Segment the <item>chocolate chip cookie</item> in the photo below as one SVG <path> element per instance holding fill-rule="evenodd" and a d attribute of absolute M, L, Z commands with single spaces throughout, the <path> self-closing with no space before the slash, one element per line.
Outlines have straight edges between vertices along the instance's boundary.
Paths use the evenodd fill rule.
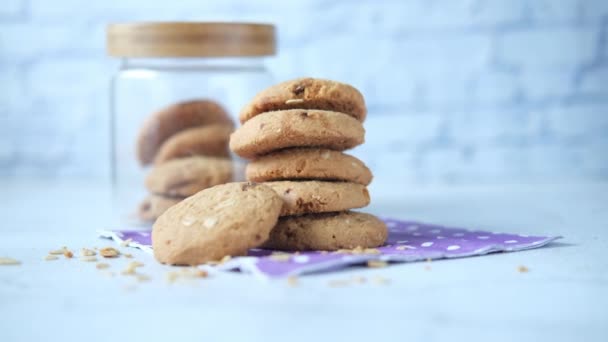
<path fill-rule="evenodd" d="M 151 193 L 163 195 L 171 197 L 187 197 L 209 187 L 231 181 L 232 176 L 233 166 L 231 160 L 223 158 L 199 156 L 171 160 L 152 169 L 146 179 L 145 183 L 147 188 Z"/>
<path fill-rule="evenodd" d="M 278 150 L 293 147 L 321 147 L 340 151 L 352 148 L 364 142 L 365 131 L 361 122 L 346 114 L 331 111 L 295 109 L 270 112 L 260 114 L 249 120 L 232 134 L 230 140 L 230 149 L 241 157 L 251 159 Z"/>
<path fill-rule="evenodd" d="M 309 213 L 317 213 L 339 211 L 367 206 L 370 201 L 369 193 L 366 187 L 360 184 L 344 182 L 304 181 L 275 181 L 263 183 L 275 191 L 284 200 L 284 205 L 281 212 L 281 216 L 295 215 Z"/>
<path fill-rule="evenodd" d="M 364 99 L 361 93 L 356 89 L 350 85 L 330 80 L 310 78 L 300 78 L 280 83 L 268 88 L 257 94 L 254 98 L 248 105 L 244 107 L 239 116 L 242 123 L 261 113 L 278 110 L 295 109 L 312 109 L 325 110 L 345 113 L 360 121 L 364 121 L 366 114 L 366 107 Z"/>
<path fill-rule="evenodd" d="M 230 135 L 234 130 L 232 126 L 223 124 L 214 124 L 186 129 L 171 136 L 162 144 L 155 158 L 155 164 L 158 165 L 172 159 L 180 158 L 197 155 L 223 157 L 230 157 L 230 152 L 228 146 Z"/>
<path fill-rule="evenodd" d="M 196 100 L 179 103 L 167 107 L 155 113 L 146 120 L 141 129 L 137 141 L 137 155 L 139 160 L 142 165 L 146 165 L 153 162 L 158 150 L 165 140 L 176 133 L 187 128 L 204 125 L 213 124 L 217 124 L 234 125 L 229 116 L 222 106 L 215 102 L 210 100 Z"/>
<path fill-rule="evenodd" d="M 348 211 L 337 213 L 313 214 L 281 218 L 270 234 L 269 239 L 263 244 L 262 248 L 293 251 L 316 250 L 323 250 L 332 251 L 342 249 L 352 249 L 357 247 L 372 248 L 382 246 L 386 241 L 388 234 L 386 226 L 381 220 L 370 214 Z"/>
<path fill-rule="evenodd" d="M 326 149 L 314 148 L 293 148 L 270 153 L 252 161 L 246 166 L 246 176 L 248 180 L 258 182 L 281 180 L 294 180 L 313 179 L 333 181 L 345 181 L 367 185 L 372 181 L 372 173 L 362 161 L 350 155 L 340 152 Z"/>

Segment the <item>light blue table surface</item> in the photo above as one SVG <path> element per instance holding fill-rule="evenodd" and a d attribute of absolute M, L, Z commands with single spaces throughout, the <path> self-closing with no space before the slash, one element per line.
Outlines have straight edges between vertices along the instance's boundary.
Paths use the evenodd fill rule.
<path fill-rule="evenodd" d="M 140 271 L 153 279 L 140 284 L 131 277 L 121 276 L 120 272 L 130 260 L 122 258 L 110 262 L 117 275 L 110 277 L 96 269 L 94 263 L 73 260 L 44 261 L 48 251 L 65 245 L 77 252 L 83 247 L 104 246 L 112 243 L 96 239 L 95 229 L 115 227 L 108 190 L 104 186 L 79 182 L 62 183 L 13 181 L 0 181 L 0 257 L 13 257 L 23 262 L 18 266 L 0 266 L 0 341 L 183 341 L 187 340 L 208 341 L 269 340 L 294 341 L 330 340 L 401 341 L 608 341 L 608 184 L 426 188 L 413 188 L 402 196 L 389 198 L 375 193 L 368 211 L 384 216 L 508 232 L 565 236 L 559 243 L 543 249 L 454 260 L 404 264 L 378 269 L 355 268 L 341 272 L 300 277 L 297 286 L 292 287 L 284 280 L 264 281 L 242 274 L 222 273 L 203 280 L 170 283 L 165 279 L 170 267 L 157 264 L 150 255 L 133 249 L 134 259 L 146 264 Z M 360 275 L 371 281 L 338 288 L 329 286 L 330 281 L 348 279 Z M 378 275 L 390 279 L 389 285 L 379 285 L 370 280 Z M 517 271 L 521 264 L 530 269 L 526 274 Z"/>

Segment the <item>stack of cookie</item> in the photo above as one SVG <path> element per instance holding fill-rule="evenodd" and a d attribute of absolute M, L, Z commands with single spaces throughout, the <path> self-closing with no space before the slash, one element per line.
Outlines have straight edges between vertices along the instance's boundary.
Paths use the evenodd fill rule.
<path fill-rule="evenodd" d="M 371 171 L 358 159 L 341 151 L 363 144 L 365 132 L 362 123 L 367 115 L 363 95 L 352 86 L 328 80 L 304 78 L 285 82 L 262 91 L 241 112 L 240 119 L 243 124 L 230 138 L 230 148 L 239 156 L 252 160 L 247 166 L 246 173 L 248 181 L 263 182 L 281 196 L 284 203 L 280 214 L 280 218 L 263 247 L 282 250 L 333 250 L 360 247 L 367 248 L 376 247 L 385 243 L 387 232 L 384 222 L 371 215 L 349 210 L 369 205 L 370 198 L 366 187 L 372 180 Z"/>
<path fill-rule="evenodd" d="M 151 115 L 142 127 L 137 142 L 137 156 L 142 166 L 153 165 L 145 184 L 151 194 L 144 200 L 139 209 L 139 217 L 145 221 L 153 221 L 170 207 L 188 197 L 206 188 L 232 180 L 232 166 L 228 144 L 229 138 L 234 126 L 227 112 L 216 102 L 208 100 L 198 100 L 174 104 Z"/>

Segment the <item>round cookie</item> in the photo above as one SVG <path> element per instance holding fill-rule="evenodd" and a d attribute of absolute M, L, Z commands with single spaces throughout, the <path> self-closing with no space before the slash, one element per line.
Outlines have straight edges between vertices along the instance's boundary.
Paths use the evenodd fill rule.
<path fill-rule="evenodd" d="M 311 109 L 326 110 L 344 113 L 350 115 L 360 121 L 364 121 L 366 114 L 366 107 L 364 99 L 362 95 L 358 90 L 351 86 L 346 84 L 330 80 L 309 78 L 300 78 L 280 83 L 268 88 L 257 94 L 251 102 L 251 103 L 244 107 L 239 116 L 241 123 L 245 122 L 258 114 L 270 111 L 293 109 Z"/>
<path fill-rule="evenodd" d="M 230 136 L 230 149 L 241 157 L 250 159 L 277 150 L 294 147 L 322 147 L 342 151 L 364 143 L 365 131 L 361 123 L 352 117 L 345 114 L 330 111 L 294 109 L 288 110 L 269 112 L 258 115 L 246 122 Z"/>
<path fill-rule="evenodd" d="M 344 182 L 304 181 L 277 181 L 263 183 L 275 191 L 283 199 L 284 203 L 280 216 L 298 215 L 308 213 L 317 213 L 341 211 L 354 208 L 359 208 L 367 206 L 370 201 L 369 193 L 366 187 L 360 184 Z"/>
<path fill-rule="evenodd" d="M 232 160 L 223 158 L 199 156 L 171 160 L 152 169 L 146 178 L 145 185 L 151 193 L 174 197 L 188 197 L 202 190 L 212 186 L 228 182 L 232 179 Z"/>
<path fill-rule="evenodd" d="M 172 159 L 181 158 L 195 155 L 199 155 L 223 157 L 230 157 L 230 152 L 228 146 L 230 135 L 234 130 L 232 126 L 223 124 L 215 124 L 189 128 L 175 134 L 167 139 L 161 146 L 155 157 L 155 164 L 158 165 Z"/>
<path fill-rule="evenodd" d="M 169 197 L 158 195 L 151 194 L 143 200 L 140 206 L 138 214 L 141 220 L 146 221 L 154 221 L 169 208 L 174 205 L 182 201 L 184 198 L 174 197 Z"/>
<path fill-rule="evenodd" d="M 248 180 L 258 182 L 278 180 L 309 179 L 315 179 L 332 181 L 346 181 L 366 185 L 370 183 L 373 177 L 371 172 L 363 162 L 353 156 L 340 152 L 326 149 L 312 148 L 294 148 L 271 153 L 263 156 L 249 163 L 246 168 L 246 176 Z"/>
<path fill-rule="evenodd" d="M 322 250 L 332 251 L 342 249 L 352 249 L 357 247 L 368 248 L 375 248 L 383 245 L 388 237 L 388 233 L 385 223 L 373 215 L 356 212 L 348 211 L 337 213 L 315 214 L 281 218 L 270 234 L 269 239 L 263 244 L 262 248 L 291 251 Z"/>
<path fill-rule="evenodd" d="M 232 121 L 225 110 L 216 102 L 209 100 L 195 100 L 171 105 L 151 115 L 144 123 L 140 131 L 137 141 L 137 155 L 139 160 L 142 165 L 146 165 L 152 163 L 157 152 L 161 145 L 167 138 L 180 131 L 187 128 L 204 125 L 218 123 L 229 125 L 233 125 Z"/>
<path fill-rule="evenodd" d="M 257 247 L 263 243 L 276 223 L 282 204 L 280 197 L 271 189 L 262 184 L 248 183 L 228 183 L 204 190 L 171 207 L 155 221 L 152 233 L 152 244 L 155 257 L 161 263 L 180 265 L 195 265 L 211 261 L 220 260 L 225 256 L 245 255 L 250 248 Z"/>

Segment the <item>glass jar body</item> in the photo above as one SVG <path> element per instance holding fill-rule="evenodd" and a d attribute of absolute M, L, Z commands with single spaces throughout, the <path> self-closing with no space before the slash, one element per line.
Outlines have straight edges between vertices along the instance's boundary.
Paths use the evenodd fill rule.
<path fill-rule="evenodd" d="M 195 100 L 211 100 L 223 107 L 237 127 L 239 110 L 259 91 L 272 84 L 272 77 L 264 66 L 262 58 L 189 58 L 169 59 L 165 58 L 147 59 L 124 58 L 121 62 L 120 68 L 111 81 L 110 101 L 111 115 L 111 175 L 115 210 L 122 222 L 135 223 L 144 223 L 139 215 L 142 202 L 151 192 L 145 185 L 146 176 L 155 165 L 142 165 L 137 156 L 138 139 L 146 121 L 161 110 L 175 104 Z M 243 179 L 242 168 L 235 167 L 233 171 L 233 180 Z M 234 165 L 241 165 L 237 158 L 233 155 Z"/>

